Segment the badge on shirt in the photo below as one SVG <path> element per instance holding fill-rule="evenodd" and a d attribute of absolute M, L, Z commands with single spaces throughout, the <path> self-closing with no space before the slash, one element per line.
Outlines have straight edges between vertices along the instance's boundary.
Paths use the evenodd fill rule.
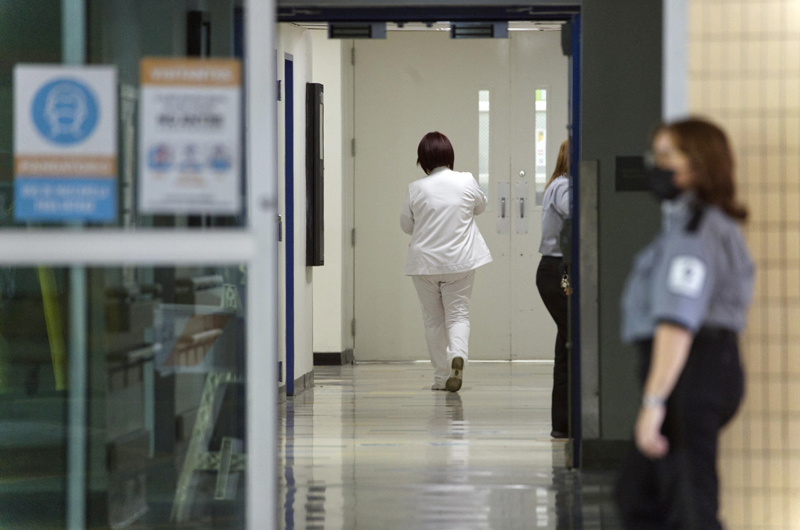
<path fill-rule="evenodd" d="M 678 256 L 673 259 L 670 268 L 668 279 L 668 288 L 670 292 L 674 294 L 691 298 L 699 298 L 702 292 L 707 272 L 706 266 L 704 262 L 697 258 L 692 256 Z"/>

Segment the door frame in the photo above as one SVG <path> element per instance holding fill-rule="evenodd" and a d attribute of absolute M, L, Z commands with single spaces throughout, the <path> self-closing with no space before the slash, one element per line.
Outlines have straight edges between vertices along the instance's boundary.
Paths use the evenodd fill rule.
<path fill-rule="evenodd" d="M 413 6 L 377 7 L 333 7 L 314 5 L 312 1 L 309 5 L 278 8 L 277 22 L 297 23 L 322 22 L 392 22 L 397 23 L 451 21 L 563 21 L 571 24 L 569 65 L 570 81 L 569 115 L 572 212 L 572 263 L 580 263 L 580 248 L 579 244 L 580 224 L 579 210 L 580 200 L 580 186 L 579 163 L 581 159 L 580 144 L 581 37 L 582 33 L 580 5 L 541 5 L 534 2 L 526 6 L 503 7 L 491 6 L 443 6 L 435 7 Z M 571 280 L 573 289 L 570 315 L 571 341 L 570 400 L 572 441 L 569 459 L 573 467 L 580 467 L 580 450 L 582 437 L 581 410 L 582 394 L 580 364 L 581 355 L 580 340 L 580 281 L 578 267 L 573 267 Z"/>

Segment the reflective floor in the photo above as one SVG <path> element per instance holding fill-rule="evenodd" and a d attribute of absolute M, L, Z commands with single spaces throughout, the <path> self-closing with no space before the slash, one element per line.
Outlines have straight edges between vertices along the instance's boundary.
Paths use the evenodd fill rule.
<path fill-rule="evenodd" d="M 580 473 L 566 469 L 566 442 L 550 440 L 549 408 L 552 364 L 506 363 L 472 363 L 467 368 L 464 386 L 458 394 L 430 390 L 432 371 L 427 364 L 365 365 L 315 368 L 316 387 L 281 405 L 280 459 L 281 483 L 280 493 L 281 529 L 437 529 L 602 529 L 618 528 L 610 501 L 611 473 Z"/>

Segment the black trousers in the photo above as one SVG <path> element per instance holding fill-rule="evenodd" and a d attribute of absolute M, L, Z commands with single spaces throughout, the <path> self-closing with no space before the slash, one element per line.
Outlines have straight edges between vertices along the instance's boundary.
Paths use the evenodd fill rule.
<path fill-rule="evenodd" d="M 686 365 L 667 403 L 667 412 L 662 432 L 669 440 L 671 450 L 663 460 L 651 461 L 634 448 L 623 462 L 617 482 L 616 501 L 624 528 L 637 530 L 668 529 L 714 530 L 722 528 L 717 516 L 719 491 L 717 471 L 717 451 L 719 431 L 734 415 L 744 394 L 744 378 L 739 357 L 738 340 L 735 333 L 727 330 L 703 328 L 695 338 Z M 642 368 L 642 380 L 646 377 L 650 362 L 652 340 L 641 344 Z"/>
<path fill-rule="evenodd" d="M 552 398 L 551 417 L 553 430 L 568 433 L 568 352 L 567 348 L 568 338 L 568 302 L 567 295 L 561 287 L 561 283 L 563 275 L 563 258 L 543 256 L 541 260 L 537 271 L 536 282 L 540 295 L 547 309 L 557 326 L 558 331 L 555 343 L 555 359 Z"/>

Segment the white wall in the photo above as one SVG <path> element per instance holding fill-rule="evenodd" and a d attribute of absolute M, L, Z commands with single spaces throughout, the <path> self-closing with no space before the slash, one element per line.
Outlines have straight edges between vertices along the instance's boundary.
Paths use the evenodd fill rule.
<path fill-rule="evenodd" d="M 313 335 L 313 351 L 318 352 L 341 352 L 347 349 L 342 331 L 345 316 L 343 304 L 345 296 L 343 279 L 344 271 L 344 233 L 346 229 L 343 174 L 342 87 L 342 43 L 337 40 L 329 40 L 325 30 L 310 31 L 312 46 L 312 82 L 324 84 L 324 153 L 325 157 L 324 180 L 324 191 L 325 265 L 313 269 L 314 288 L 313 307 L 314 324 Z"/>
<path fill-rule="evenodd" d="M 305 266 L 306 207 L 305 162 L 305 104 L 306 84 L 311 77 L 311 36 L 309 31 L 289 24 L 280 24 L 278 32 L 278 79 L 282 80 L 282 100 L 278 105 L 278 155 L 280 211 L 285 221 L 285 126 L 285 73 L 284 64 L 285 54 L 292 55 L 294 63 L 294 256 L 295 322 L 295 379 L 313 371 L 313 309 L 312 269 Z M 286 320 L 285 316 L 286 300 L 285 283 L 286 239 L 285 234 L 279 250 L 280 317 L 279 322 L 279 353 L 284 369 L 283 380 L 286 381 Z M 284 231 L 287 226 L 284 220 Z"/>

